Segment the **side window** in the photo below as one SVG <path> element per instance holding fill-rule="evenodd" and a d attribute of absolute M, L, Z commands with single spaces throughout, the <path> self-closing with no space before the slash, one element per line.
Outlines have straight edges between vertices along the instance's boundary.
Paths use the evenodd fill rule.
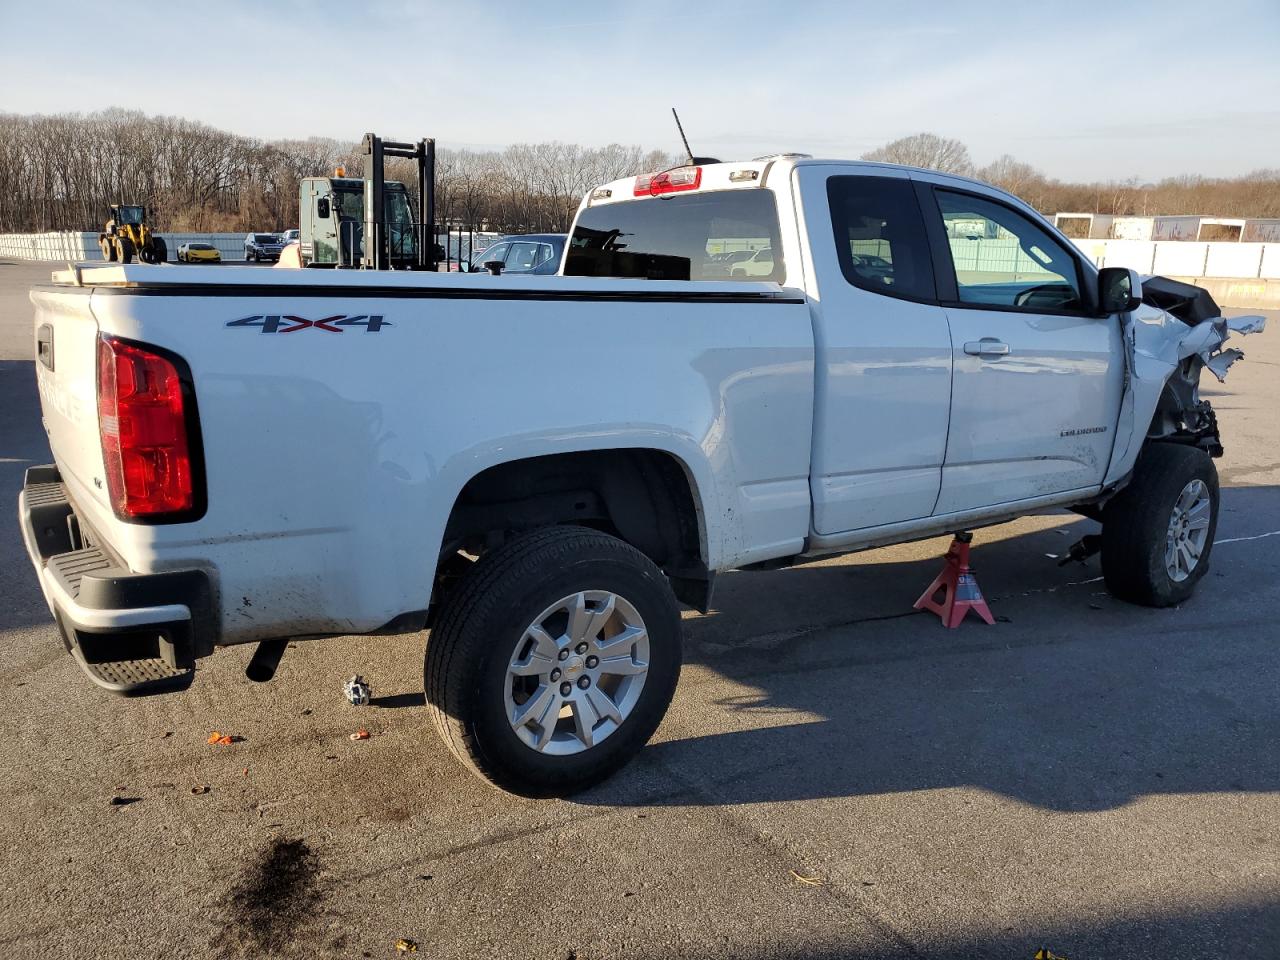
<path fill-rule="evenodd" d="M 538 263 L 537 259 L 539 244 L 535 242 L 521 241 L 512 244 L 510 253 L 507 258 L 506 267 L 508 271 L 529 271 Z"/>
<path fill-rule="evenodd" d="M 1037 312 L 1083 310 L 1078 262 L 1060 243 L 1027 217 L 998 203 L 974 196 L 935 188 L 952 259 L 960 302 Z"/>
<path fill-rule="evenodd" d="M 911 180 L 899 178 L 860 176 L 836 176 L 828 179 L 827 190 L 838 256 L 844 276 L 852 285 L 881 294 L 925 301 L 936 300 L 933 269 L 925 225 Z"/>
<path fill-rule="evenodd" d="M 498 243 L 490 246 L 476 255 L 473 265 L 477 270 L 482 270 L 485 263 L 493 261 L 504 261 L 506 257 L 509 245 L 506 243 Z"/>

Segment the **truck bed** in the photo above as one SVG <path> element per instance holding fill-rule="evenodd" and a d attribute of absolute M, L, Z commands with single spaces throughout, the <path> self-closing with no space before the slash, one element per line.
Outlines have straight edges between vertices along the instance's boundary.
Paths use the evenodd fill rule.
<path fill-rule="evenodd" d="M 217 643 L 244 642 L 288 634 L 369 632 L 428 604 L 445 522 L 461 487 L 485 467 L 525 456 L 596 449 L 656 448 L 676 457 L 718 519 L 703 530 L 713 566 L 736 565 L 799 551 L 808 530 L 814 343 L 807 302 L 799 292 L 759 282 L 693 283 L 550 277 L 531 280 L 476 275 L 114 265 L 70 267 L 33 293 L 37 327 L 51 330 L 54 369 L 37 365 L 51 444 L 65 491 L 78 516 L 135 573 L 203 569 L 213 582 L 220 616 Z M 94 397 L 94 351 L 99 333 L 164 348 L 189 364 L 198 416 L 208 504 L 197 520 L 170 524 L 127 523 L 114 517 L 101 482 L 103 466 Z"/>

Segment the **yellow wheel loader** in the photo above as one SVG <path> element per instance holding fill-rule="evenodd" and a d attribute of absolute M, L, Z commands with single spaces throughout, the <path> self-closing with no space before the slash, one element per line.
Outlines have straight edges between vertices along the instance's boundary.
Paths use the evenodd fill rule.
<path fill-rule="evenodd" d="M 167 259 L 167 248 L 164 240 L 153 232 L 146 222 L 146 208 L 142 206 L 111 205 L 109 217 L 99 237 L 99 245 L 104 261 L 130 263 L 136 257 L 144 263 L 164 263 Z"/>

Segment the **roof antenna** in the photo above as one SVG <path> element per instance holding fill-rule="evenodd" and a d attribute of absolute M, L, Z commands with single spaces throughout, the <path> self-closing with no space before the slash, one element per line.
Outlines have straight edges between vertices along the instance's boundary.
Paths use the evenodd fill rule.
<path fill-rule="evenodd" d="M 688 165 L 692 166 L 697 164 L 696 163 L 675 107 L 673 107 L 672 112 L 686 152 Z"/>

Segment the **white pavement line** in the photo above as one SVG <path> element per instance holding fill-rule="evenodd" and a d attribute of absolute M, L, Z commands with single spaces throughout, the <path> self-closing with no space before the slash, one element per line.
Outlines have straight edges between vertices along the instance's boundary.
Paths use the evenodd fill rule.
<path fill-rule="evenodd" d="M 1268 532 L 1253 536 L 1240 537 L 1215 540 L 1214 545 L 1256 540 L 1276 536 L 1280 536 L 1280 530 Z"/>

